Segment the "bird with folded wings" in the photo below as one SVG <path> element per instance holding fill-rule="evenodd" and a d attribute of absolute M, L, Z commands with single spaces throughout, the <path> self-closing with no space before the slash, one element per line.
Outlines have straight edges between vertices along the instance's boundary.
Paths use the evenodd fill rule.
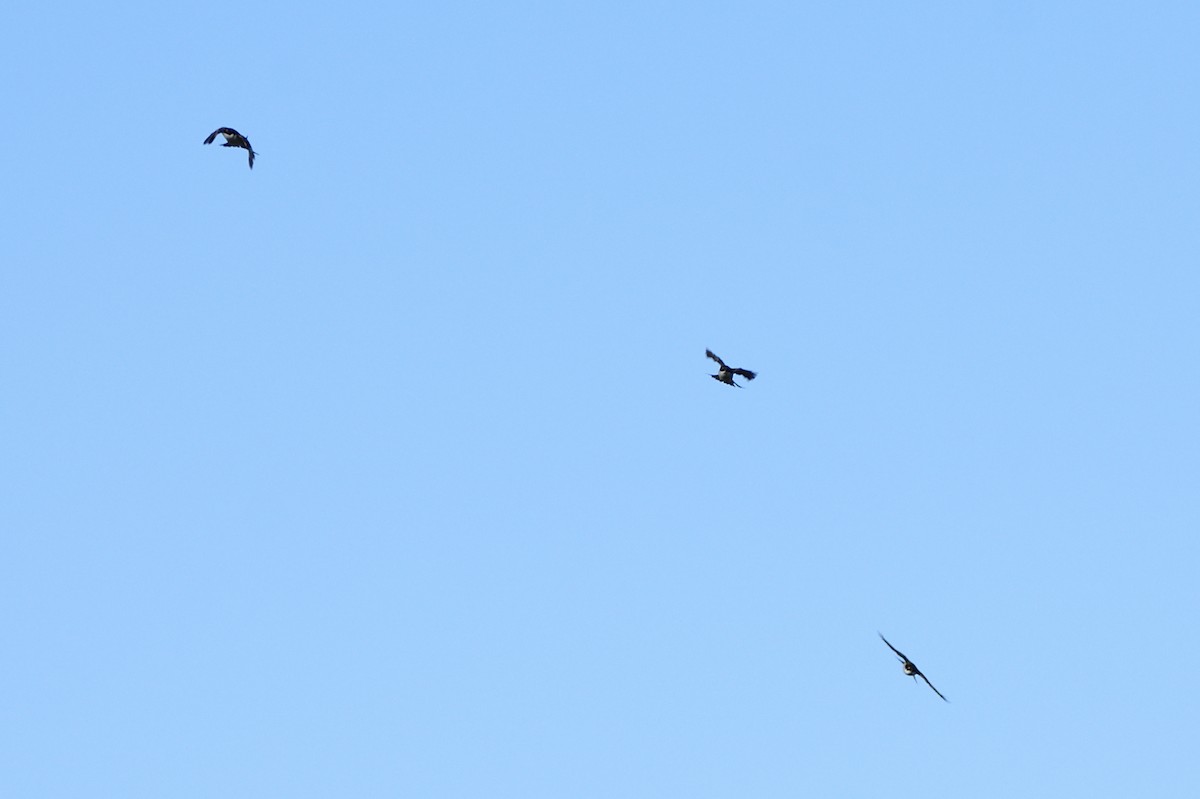
<path fill-rule="evenodd" d="M 913 677 L 915 683 L 916 676 L 920 676 L 935 693 L 945 701 L 949 702 L 932 684 L 910 659 L 890 644 L 880 632 L 879 636 L 884 642 L 898 657 L 903 663 L 903 669 L 905 674 Z"/>
<path fill-rule="evenodd" d="M 705 349 L 707 357 L 715 361 L 719 366 L 719 370 L 717 374 L 710 375 L 715 379 L 730 386 L 742 387 L 733 380 L 733 376 L 741 376 L 749 380 L 755 379 L 756 373 L 747 369 L 737 368 L 730 368 L 716 355 L 710 350 Z"/>
<path fill-rule="evenodd" d="M 220 127 L 212 133 L 204 140 L 203 144 L 208 145 L 212 143 L 218 134 L 222 135 L 226 141 L 220 146 L 227 147 L 236 147 L 246 149 L 248 153 L 249 166 L 252 170 L 256 153 L 252 148 L 247 138 L 234 129 L 226 127 Z"/>

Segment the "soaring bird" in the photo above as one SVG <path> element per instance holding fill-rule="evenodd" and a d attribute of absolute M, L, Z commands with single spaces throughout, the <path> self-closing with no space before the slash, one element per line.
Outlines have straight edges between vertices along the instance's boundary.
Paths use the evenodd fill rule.
<path fill-rule="evenodd" d="M 203 144 L 207 145 L 212 143 L 217 135 L 220 134 L 224 136 L 225 142 L 220 146 L 229 147 L 237 147 L 245 149 L 249 152 L 249 166 L 252 170 L 256 153 L 252 148 L 247 138 L 234 129 L 226 127 L 221 127 L 212 133 L 204 140 Z"/>
<path fill-rule="evenodd" d="M 734 382 L 733 375 L 742 376 L 749 380 L 755 379 L 756 373 L 749 370 L 738 368 L 730 368 L 716 355 L 710 350 L 705 349 L 707 357 L 717 362 L 719 366 L 718 374 L 710 375 L 715 379 L 726 384 L 736 387 L 742 387 Z"/>
<path fill-rule="evenodd" d="M 889 643 L 885 637 L 880 633 L 880 637 L 884 642 L 899 658 L 903 663 L 903 669 L 905 674 L 913 677 L 915 683 L 916 676 L 920 676 L 935 693 L 945 701 L 949 702 L 932 684 L 928 679 L 917 667 L 917 666 L 902 653 Z"/>

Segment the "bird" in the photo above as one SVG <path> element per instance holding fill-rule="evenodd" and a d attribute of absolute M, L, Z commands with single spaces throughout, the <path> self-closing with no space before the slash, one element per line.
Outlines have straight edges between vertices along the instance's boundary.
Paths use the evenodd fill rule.
<path fill-rule="evenodd" d="M 918 669 L 916 665 L 901 652 L 891 645 L 883 635 L 879 633 L 880 637 L 884 642 L 899 658 L 903 663 L 903 669 L 905 674 L 913 677 L 915 683 L 916 676 L 920 676 L 935 693 L 946 702 L 948 701 L 932 684 L 924 674 Z"/>
<path fill-rule="evenodd" d="M 234 129 L 227 127 L 220 127 L 212 133 L 204 140 L 203 144 L 207 145 L 212 143 L 218 134 L 223 135 L 226 141 L 221 145 L 225 147 L 237 147 L 245 149 L 249 152 L 249 166 L 252 170 L 256 153 L 252 148 L 247 138 Z"/>
<path fill-rule="evenodd" d="M 706 349 L 706 353 L 707 357 L 717 362 L 719 366 L 719 372 L 710 376 L 723 383 L 736 387 L 742 387 L 733 381 L 733 375 L 742 376 L 749 380 L 755 379 L 756 373 L 746 369 L 728 367 L 721 359 L 710 350 Z"/>

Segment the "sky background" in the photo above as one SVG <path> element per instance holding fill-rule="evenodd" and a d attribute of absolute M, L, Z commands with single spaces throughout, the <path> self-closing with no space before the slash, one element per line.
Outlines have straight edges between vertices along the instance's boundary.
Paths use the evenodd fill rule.
<path fill-rule="evenodd" d="M 1198 671 L 1200 189 L 1200 6 L 1193 2 L 536 2 L 21 4 L 4 11 L 0 53 L 6 128 L 0 208 L 0 682 L 0 795 L 15 797 L 844 797 L 1183 796 L 1200 781 Z M 760 376 L 740 391 L 715 383 L 705 347 Z M 200 144 L 219 125 L 239 129 L 260 153 L 251 172 L 244 151 Z M 911 657 L 951 703 L 905 677 L 877 631 Z"/>

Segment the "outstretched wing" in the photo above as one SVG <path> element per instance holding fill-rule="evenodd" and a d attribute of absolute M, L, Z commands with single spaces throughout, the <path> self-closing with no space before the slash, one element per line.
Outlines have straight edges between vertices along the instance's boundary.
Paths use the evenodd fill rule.
<path fill-rule="evenodd" d="M 738 368 L 732 370 L 732 374 L 742 376 L 749 380 L 755 379 L 756 373 L 752 371 L 744 369 Z"/>
<path fill-rule="evenodd" d="M 716 355 L 710 350 L 706 349 L 706 356 L 711 359 L 718 363 L 722 369 L 727 369 L 725 363 Z"/>
<path fill-rule="evenodd" d="M 246 141 L 246 137 L 231 127 L 218 127 L 216 130 L 209 133 L 209 138 L 204 139 L 204 144 L 212 144 L 212 140 L 216 138 L 218 133 L 230 140 L 229 143 L 221 145 L 227 148 L 240 148 L 251 143 Z"/>
<path fill-rule="evenodd" d="M 916 672 L 927 684 L 937 695 L 945 701 L 948 702 L 948 700 L 937 690 L 923 673 L 918 670 Z"/>
<path fill-rule="evenodd" d="M 879 632 L 879 636 L 888 647 L 897 655 L 906 662 L 911 662 L 903 653 L 898 650 L 888 642 L 886 638 Z"/>

